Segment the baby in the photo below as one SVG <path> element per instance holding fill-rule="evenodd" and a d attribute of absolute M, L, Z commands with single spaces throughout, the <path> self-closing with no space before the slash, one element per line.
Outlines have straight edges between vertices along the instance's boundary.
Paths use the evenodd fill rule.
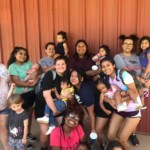
<path fill-rule="evenodd" d="M 40 65 L 38 63 L 34 63 L 36 64 L 33 64 L 31 68 L 27 71 L 27 75 L 24 80 L 25 81 L 30 82 L 28 83 L 33 83 L 38 77 L 40 70 Z"/>

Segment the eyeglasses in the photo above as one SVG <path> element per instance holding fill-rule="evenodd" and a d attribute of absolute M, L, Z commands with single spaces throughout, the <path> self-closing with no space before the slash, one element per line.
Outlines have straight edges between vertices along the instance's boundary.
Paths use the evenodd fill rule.
<path fill-rule="evenodd" d="M 123 43 L 123 45 L 128 46 L 132 46 L 134 44 L 130 43 Z"/>
<path fill-rule="evenodd" d="M 79 121 L 80 120 L 78 116 L 77 118 L 74 114 L 71 113 L 67 116 L 70 118 L 76 120 L 74 121 Z"/>

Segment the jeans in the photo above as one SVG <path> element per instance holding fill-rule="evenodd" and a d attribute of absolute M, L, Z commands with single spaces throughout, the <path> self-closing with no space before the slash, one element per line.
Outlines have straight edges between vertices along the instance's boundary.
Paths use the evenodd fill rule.
<path fill-rule="evenodd" d="M 53 112 L 46 103 L 45 110 L 45 114 L 46 116 L 49 115 L 49 122 L 50 126 L 56 125 L 55 124 L 55 122 Z M 66 108 L 67 106 L 65 102 L 61 100 L 54 100 L 54 105 L 55 103 L 56 108 L 59 112 L 63 112 Z"/>

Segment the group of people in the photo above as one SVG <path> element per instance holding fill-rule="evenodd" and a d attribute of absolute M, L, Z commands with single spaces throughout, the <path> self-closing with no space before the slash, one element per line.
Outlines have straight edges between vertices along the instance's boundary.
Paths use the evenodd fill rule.
<path fill-rule="evenodd" d="M 112 146 L 120 147 L 120 150 L 129 150 L 128 139 L 130 139 L 133 145 L 138 146 L 139 142 L 135 134 L 136 128 L 141 119 L 141 111 L 146 108 L 143 98 L 148 97 L 150 73 L 150 37 L 146 36 L 142 37 L 139 42 L 140 48 L 140 54 L 134 53 L 138 40 L 136 36 L 120 36 L 122 49 L 121 53 L 115 55 L 114 59 L 110 57 L 110 48 L 106 45 L 99 46 L 99 52 L 95 56 L 90 53 L 86 41 L 81 39 L 76 42 L 74 55 L 71 59 L 69 56 L 69 49 L 67 43 L 67 35 L 63 30 L 57 33 L 57 45 L 51 41 L 45 45 L 45 52 L 47 56 L 41 59 L 34 64 L 29 61 L 28 49 L 21 47 L 14 47 L 7 64 L 7 67 L 0 63 L 0 139 L 3 146 L 4 150 L 16 150 L 32 149 L 32 145 L 26 141 L 36 141 L 36 138 L 31 135 L 31 125 L 34 111 L 34 113 L 40 129 L 40 138 L 41 150 L 47 150 L 50 145 L 53 150 L 63 149 L 76 150 L 90 150 L 90 133 L 97 133 L 97 140 L 102 150 L 106 148 L 107 138 L 112 141 L 107 148 L 109 150 Z M 105 134 L 104 127 L 108 127 Z"/>

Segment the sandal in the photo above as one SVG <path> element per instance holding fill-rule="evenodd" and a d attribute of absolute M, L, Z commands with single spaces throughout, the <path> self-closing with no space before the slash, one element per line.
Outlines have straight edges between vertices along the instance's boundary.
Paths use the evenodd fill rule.
<path fill-rule="evenodd" d="M 132 134 L 132 136 L 131 134 L 129 138 L 131 142 L 134 146 L 139 146 L 139 141 L 136 135 L 137 134 Z"/>

